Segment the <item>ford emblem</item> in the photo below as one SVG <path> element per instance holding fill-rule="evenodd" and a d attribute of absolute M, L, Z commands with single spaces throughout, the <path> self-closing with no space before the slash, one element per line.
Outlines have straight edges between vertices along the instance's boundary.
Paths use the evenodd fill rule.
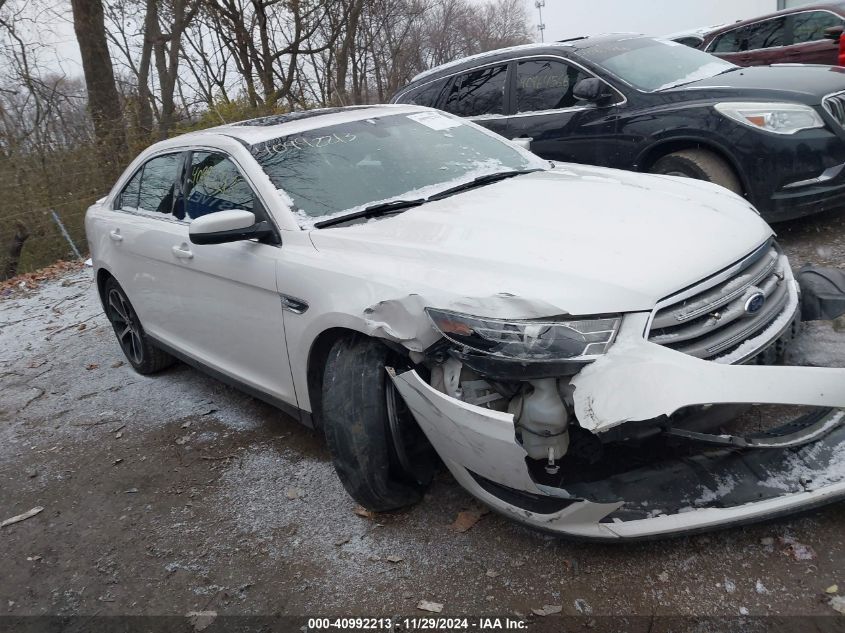
<path fill-rule="evenodd" d="M 749 315 L 754 315 L 760 312 L 766 301 L 765 295 L 761 292 L 756 292 L 747 299 L 744 306 L 745 313 Z"/>

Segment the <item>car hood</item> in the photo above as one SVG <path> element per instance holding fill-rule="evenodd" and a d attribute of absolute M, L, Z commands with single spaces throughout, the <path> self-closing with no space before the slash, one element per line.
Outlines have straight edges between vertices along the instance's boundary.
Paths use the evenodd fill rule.
<path fill-rule="evenodd" d="M 468 298 L 499 297 L 519 298 L 521 305 L 543 305 L 541 312 L 523 316 L 584 315 L 651 310 L 656 302 L 727 267 L 755 249 L 771 236 L 771 230 L 743 199 L 715 185 L 685 179 L 571 165 L 516 177 L 407 210 L 399 215 L 350 226 L 313 230 L 310 237 L 316 249 L 329 256 L 333 268 L 358 277 L 367 277 L 411 295 L 421 295 L 426 305 L 453 306 Z"/>
<path fill-rule="evenodd" d="M 758 66 L 742 68 L 713 77 L 693 82 L 664 92 L 669 92 L 707 88 L 719 89 L 724 88 L 742 91 L 735 96 L 745 99 L 754 96 L 753 92 L 758 92 L 761 98 L 787 98 L 811 105 L 821 104 L 821 98 L 829 94 L 845 90 L 845 69 L 840 67 L 815 65 L 786 65 Z"/>

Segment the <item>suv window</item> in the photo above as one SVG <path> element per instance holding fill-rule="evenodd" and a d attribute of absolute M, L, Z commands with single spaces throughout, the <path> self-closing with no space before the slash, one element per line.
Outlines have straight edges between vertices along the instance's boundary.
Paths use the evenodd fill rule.
<path fill-rule="evenodd" d="M 591 77 L 578 68 L 562 62 L 551 60 L 529 60 L 519 62 L 517 68 L 517 85 L 516 89 L 517 107 L 517 112 L 528 112 L 566 108 L 576 105 L 579 101 L 572 95 L 575 86 L 580 80 Z"/>
<path fill-rule="evenodd" d="M 782 46 L 786 44 L 786 17 L 781 17 L 768 20 L 746 27 L 746 31 L 745 38 L 747 39 L 742 50 L 758 50 L 778 46 Z"/>
<path fill-rule="evenodd" d="M 446 79 L 441 79 L 411 90 L 407 92 L 397 100 L 401 103 L 412 104 L 430 107 L 435 107 L 439 97 L 447 81 Z"/>
<path fill-rule="evenodd" d="M 813 11 L 811 12 L 798 13 L 793 16 L 793 43 L 797 44 L 821 40 L 825 39 L 824 34 L 825 29 L 843 25 L 843 19 L 838 16 L 826 11 Z"/>
<path fill-rule="evenodd" d="M 457 77 L 452 84 L 444 109 L 461 117 L 471 117 L 489 114 L 504 114 L 504 99 L 508 65 L 504 65 L 487 67 Z"/>
<path fill-rule="evenodd" d="M 183 153 L 175 153 L 157 157 L 145 163 L 141 171 L 140 189 L 138 197 L 138 208 L 148 211 L 168 214 L 172 212 L 177 191 L 176 185 L 179 179 L 179 173 L 183 158 Z"/>
<path fill-rule="evenodd" d="M 188 177 L 187 216 L 176 214 L 179 219 L 193 219 L 222 210 L 253 210 L 255 199 L 253 191 L 233 162 L 222 153 L 193 151 Z"/>
<path fill-rule="evenodd" d="M 674 41 L 676 42 L 692 48 L 699 48 L 702 44 L 704 40 L 702 36 L 685 36 L 683 37 L 675 38 Z"/>
<path fill-rule="evenodd" d="M 718 36 L 710 47 L 708 52 L 717 53 L 735 53 L 740 51 L 743 43 L 745 28 L 738 28 L 724 33 Z"/>

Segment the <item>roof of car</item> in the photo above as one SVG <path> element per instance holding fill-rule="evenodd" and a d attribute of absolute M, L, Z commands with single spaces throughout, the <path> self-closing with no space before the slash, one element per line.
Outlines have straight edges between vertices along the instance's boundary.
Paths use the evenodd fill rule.
<path fill-rule="evenodd" d="M 422 106 L 391 104 L 310 109 L 269 116 L 226 124 L 192 132 L 164 141 L 160 145 L 174 146 L 201 142 L 211 136 L 225 136 L 234 138 L 248 145 L 253 145 L 264 141 L 346 122 L 391 114 L 427 110 Z"/>
<path fill-rule="evenodd" d="M 464 65 L 471 66 L 476 62 L 489 58 L 493 59 L 499 56 L 507 56 L 514 53 L 523 53 L 534 54 L 554 52 L 576 51 L 591 47 L 598 44 L 634 37 L 646 37 L 642 34 L 630 33 L 612 33 L 586 37 L 579 37 L 551 42 L 527 44 L 492 50 L 461 58 L 445 63 L 422 72 L 413 77 L 406 88 L 424 79 L 432 79 L 442 75 L 448 74 L 452 71 L 460 70 Z"/>
<path fill-rule="evenodd" d="M 716 27 L 701 33 L 708 38 L 714 35 L 763 20 L 775 17 L 816 10 L 830 10 L 840 14 L 845 15 L 845 0 L 840 1 L 835 1 L 807 4 L 757 16 Z"/>
<path fill-rule="evenodd" d="M 723 24 L 714 25 L 670 33 L 662 36 L 663 39 L 674 40 L 687 37 L 700 37 L 702 38 L 710 33 L 726 27 L 731 26 L 731 24 L 721 23 Z"/>

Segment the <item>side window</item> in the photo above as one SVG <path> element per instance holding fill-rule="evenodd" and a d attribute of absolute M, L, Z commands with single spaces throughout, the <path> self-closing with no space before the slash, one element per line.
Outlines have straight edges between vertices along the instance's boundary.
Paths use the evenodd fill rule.
<path fill-rule="evenodd" d="M 401 103 L 412 104 L 430 107 L 435 107 L 439 97 L 446 83 L 446 79 L 441 79 L 411 90 L 404 94 L 398 101 Z"/>
<path fill-rule="evenodd" d="M 504 100 L 507 72 L 507 65 L 499 65 L 485 68 L 470 72 L 456 79 L 452 86 L 450 93 L 447 99 L 446 109 L 459 116 L 468 117 L 504 113 Z M 459 90 L 456 103 L 454 98 L 456 89 Z"/>
<path fill-rule="evenodd" d="M 141 170 L 141 177 L 138 208 L 147 211 L 168 214 L 172 212 L 178 192 L 177 186 L 183 153 L 160 156 L 148 161 Z"/>
<path fill-rule="evenodd" d="M 135 173 L 118 197 L 115 206 L 116 209 L 137 209 L 139 205 L 140 185 L 143 169 L 142 165 Z"/>
<path fill-rule="evenodd" d="M 462 78 L 462 76 L 457 76 L 449 80 L 448 85 L 445 90 L 446 93 L 443 101 L 442 109 L 453 114 L 458 114 L 458 103 Z"/>
<path fill-rule="evenodd" d="M 709 48 L 707 52 L 716 53 L 735 53 L 742 50 L 743 39 L 746 29 L 741 28 L 723 33 L 716 38 Z"/>
<path fill-rule="evenodd" d="M 519 62 L 517 68 L 517 85 L 516 92 L 518 112 L 529 112 L 565 108 L 574 106 L 579 102 L 573 95 L 574 86 L 581 80 L 591 76 L 578 68 L 565 63 L 552 60 L 530 60 Z"/>
<path fill-rule="evenodd" d="M 786 18 L 782 17 L 764 21 L 747 27 L 747 44 L 743 50 L 758 50 L 778 46 L 782 46 L 786 44 Z"/>
<path fill-rule="evenodd" d="M 833 14 L 826 11 L 814 11 L 810 12 L 798 13 L 793 16 L 793 44 L 797 44 L 821 40 L 825 39 L 824 34 L 825 29 L 832 27 L 843 26 L 843 19 Z"/>
<path fill-rule="evenodd" d="M 234 163 L 224 155 L 219 153 L 197 151 L 193 153 L 190 166 L 187 201 L 187 218 L 179 219 L 193 219 L 222 210 L 253 210 L 255 201 L 253 190 L 242 176 Z"/>

